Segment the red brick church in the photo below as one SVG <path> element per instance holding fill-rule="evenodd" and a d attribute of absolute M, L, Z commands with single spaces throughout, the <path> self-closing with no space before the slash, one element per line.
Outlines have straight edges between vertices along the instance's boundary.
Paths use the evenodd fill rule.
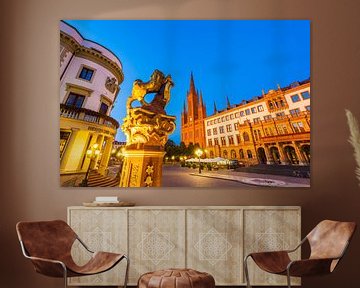
<path fill-rule="evenodd" d="M 206 107 L 203 101 L 202 92 L 199 92 L 195 87 L 193 74 L 191 72 L 190 84 L 190 88 L 187 94 L 187 103 L 184 102 L 183 112 L 181 114 L 181 139 L 187 146 L 190 143 L 199 144 L 201 148 L 205 148 L 205 131 L 204 118 L 206 118 Z"/>

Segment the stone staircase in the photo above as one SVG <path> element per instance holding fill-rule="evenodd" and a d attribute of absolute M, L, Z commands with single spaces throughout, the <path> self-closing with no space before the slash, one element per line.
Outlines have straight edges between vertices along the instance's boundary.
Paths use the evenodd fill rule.
<path fill-rule="evenodd" d="M 103 176 L 96 171 L 97 170 L 91 170 L 88 177 L 88 187 L 118 187 L 119 185 L 119 179 L 113 178 L 114 177 Z"/>

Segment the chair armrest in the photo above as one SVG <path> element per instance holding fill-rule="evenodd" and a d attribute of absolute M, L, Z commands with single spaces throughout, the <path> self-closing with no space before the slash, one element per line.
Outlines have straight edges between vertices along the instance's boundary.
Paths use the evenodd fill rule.
<path fill-rule="evenodd" d="M 76 235 L 76 238 L 88 252 L 92 253 L 96 253 L 94 251 L 90 250 L 90 248 L 80 239 L 78 235 Z"/>
<path fill-rule="evenodd" d="M 65 264 L 61 261 L 57 260 L 43 258 L 30 256 L 26 256 L 26 258 L 30 259 L 36 271 L 37 272 L 44 275 L 52 277 L 66 277 L 67 273 L 67 269 Z"/>
<path fill-rule="evenodd" d="M 296 260 L 289 263 L 287 267 L 288 274 L 291 276 L 297 276 L 297 277 L 317 275 L 326 274 L 332 273 L 332 269 L 331 269 L 333 261 L 338 261 L 339 258 L 320 258 L 318 259 L 310 259 Z"/>
<path fill-rule="evenodd" d="M 30 259 L 33 264 L 35 269 L 38 273 L 53 277 L 66 277 L 67 273 L 67 269 L 65 264 L 61 261 L 53 259 L 42 258 L 40 257 L 30 256 L 27 252 L 22 241 L 20 241 L 22 252 L 25 258 Z"/>

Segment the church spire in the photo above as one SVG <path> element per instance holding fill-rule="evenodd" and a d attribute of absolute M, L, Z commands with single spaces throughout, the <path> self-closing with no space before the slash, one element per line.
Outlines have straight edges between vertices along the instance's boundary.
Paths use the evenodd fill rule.
<path fill-rule="evenodd" d="M 231 107 L 231 106 L 228 96 L 226 96 L 227 104 L 227 109 L 230 109 Z"/>
<path fill-rule="evenodd" d="M 200 106 L 203 106 L 203 100 L 202 91 L 200 91 L 200 96 L 199 100 L 200 102 L 199 101 Z"/>
<path fill-rule="evenodd" d="M 196 92 L 195 85 L 194 83 L 193 72 L 191 72 L 190 85 L 190 90 L 189 92 L 194 94 L 195 96 Z"/>
<path fill-rule="evenodd" d="M 185 115 L 187 111 L 186 110 L 186 105 L 184 100 L 183 107 L 183 112 Z"/>
<path fill-rule="evenodd" d="M 218 112 L 215 101 L 214 102 L 214 114 L 218 113 Z"/>

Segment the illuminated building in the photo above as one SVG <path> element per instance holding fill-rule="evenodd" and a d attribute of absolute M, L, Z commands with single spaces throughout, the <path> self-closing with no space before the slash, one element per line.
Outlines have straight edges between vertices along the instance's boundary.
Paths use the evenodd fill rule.
<path fill-rule="evenodd" d="M 285 88 L 278 87 L 250 100 L 244 100 L 238 105 L 228 105 L 227 109 L 219 111 L 204 119 L 207 157 L 222 157 L 228 159 L 236 159 L 248 166 L 257 164 L 310 165 L 310 79 L 300 82 L 295 82 Z"/>
<path fill-rule="evenodd" d="M 118 58 L 108 49 L 95 42 L 86 39 L 73 27 L 61 21 L 60 26 L 60 171 L 62 183 L 68 179 L 67 175 L 81 175 L 85 174 L 89 166 L 100 174 L 105 175 L 114 140 L 119 124 L 110 114 L 119 91 L 119 86 L 123 80 L 122 64 Z M 99 147 L 100 152 L 92 162 L 85 153 L 95 145 Z"/>
<path fill-rule="evenodd" d="M 181 114 L 181 141 L 188 145 L 191 143 L 200 145 L 200 147 L 205 147 L 206 144 L 205 139 L 205 131 L 204 120 L 206 117 L 206 107 L 203 101 L 202 93 L 200 93 L 195 89 L 195 85 L 193 75 L 191 72 L 190 87 L 187 93 L 187 108 L 184 102 L 183 112 Z"/>

